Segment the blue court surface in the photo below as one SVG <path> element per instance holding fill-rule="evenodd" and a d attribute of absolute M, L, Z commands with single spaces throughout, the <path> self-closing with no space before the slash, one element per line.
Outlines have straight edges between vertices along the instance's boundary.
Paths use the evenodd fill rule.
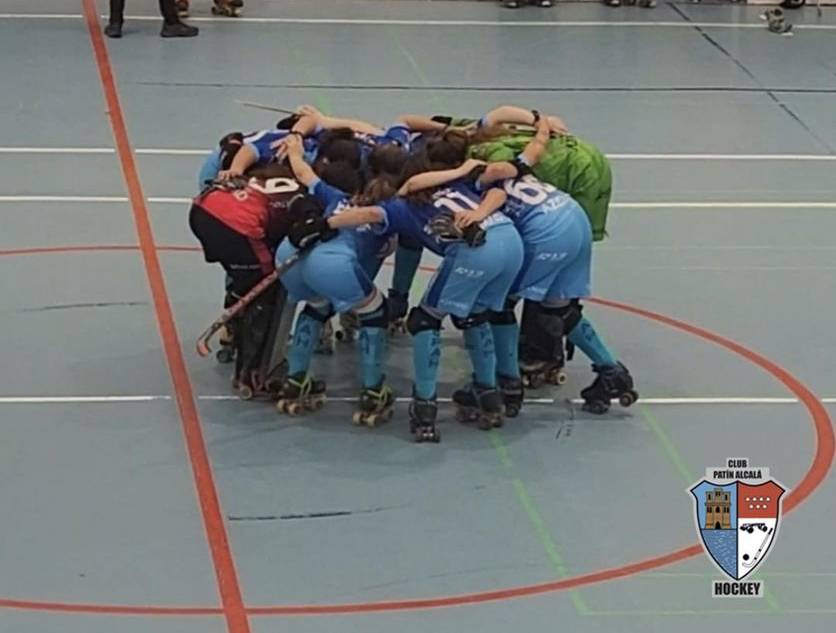
<path fill-rule="evenodd" d="M 772 35 L 758 17 L 764 7 L 660 3 L 656 10 L 582 3 L 509 11 L 490 1 L 329 0 L 248 0 L 242 19 L 214 17 L 208 0 L 191 0 L 196 40 L 161 40 L 155 1 L 129 0 L 123 39 L 102 38 L 107 2 L 84 0 L 4 0 L 0 9 L 0 275 L 5 362 L 0 365 L 0 633 L 343 632 L 678 631 L 722 630 L 829 632 L 836 628 L 836 488 L 831 472 L 836 383 L 836 16 L 831 7 L 787 12 L 794 36 Z M 616 185 L 606 240 L 594 247 L 594 296 L 585 310 L 634 375 L 642 400 L 599 417 L 582 411 L 576 398 L 593 374 L 580 354 L 569 364 L 567 385 L 531 392 L 522 416 L 486 433 L 456 423 L 448 400 L 441 405 L 442 443 L 415 445 L 406 426 L 411 367 L 409 336 L 393 338 L 386 371 L 400 399 L 392 423 L 374 430 L 351 426 L 357 376 L 355 344 L 339 344 L 335 356 L 316 358 L 315 371 L 327 379 L 330 402 L 315 415 L 280 417 L 270 403 L 238 401 L 229 387 L 229 368 L 194 354 L 194 340 L 219 312 L 221 270 L 205 264 L 186 222 L 196 174 L 206 152 L 228 131 L 271 127 L 273 114 L 241 107 L 236 99 L 292 107 L 303 103 L 385 124 L 404 112 L 476 115 L 505 102 L 556 114 L 610 156 Z M 765 467 L 789 490 L 768 560 L 753 575 L 766 590 L 759 599 L 711 598 L 711 581 L 722 575 L 699 546 L 690 486 L 734 455 Z M 446 327 L 440 397 L 447 398 L 469 375 L 460 334 Z M 438 260 L 426 254 L 412 297 L 417 300 Z M 392 268 L 386 265 L 377 283 L 387 289 Z"/>

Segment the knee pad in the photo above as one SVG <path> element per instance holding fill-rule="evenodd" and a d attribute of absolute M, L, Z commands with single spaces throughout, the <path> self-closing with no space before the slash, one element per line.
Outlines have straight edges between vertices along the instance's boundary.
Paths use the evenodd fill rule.
<path fill-rule="evenodd" d="M 460 330 L 465 330 L 473 328 L 489 322 L 491 313 L 490 310 L 478 313 L 472 313 L 466 317 L 462 318 L 451 315 L 451 321 L 456 328 Z"/>
<path fill-rule="evenodd" d="M 220 150 L 219 161 L 223 170 L 229 169 L 235 156 L 243 144 L 243 134 L 239 132 L 234 132 L 224 136 L 219 143 Z"/>
<path fill-rule="evenodd" d="M 441 319 L 437 318 L 430 314 L 418 305 L 410 310 L 406 323 L 406 329 L 413 336 L 423 331 L 432 330 L 441 330 Z"/>
<path fill-rule="evenodd" d="M 302 313 L 308 317 L 321 323 L 324 323 L 330 319 L 334 314 L 334 310 L 330 303 L 325 306 L 321 309 L 314 306 L 308 301 L 303 309 Z"/>
<path fill-rule="evenodd" d="M 537 303 L 526 301 L 523 313 L 520 347 L 520 355 L 524 360 L 549 361 L 562 357 L 564 328 L 564 323 L 557 309 L 548 309 Z"/>
<path fill-rule="evenodd" d="M 382 328 L 386 328 L 389 322 L 388 307 L 386 298 L 380 293 L 376 291 L 376 298 L 367 305 L 354 311 L 359 318 L 362 327 Z"/>
<path fill-rule="evenodd" d="M 563 323 L 563 331 L 567 334 L 575 328 L 582 318 L 582 313 L 583 307 L 578 299 L 572 299 L 568 305 L 556 307 L 547 304 L 542 306 L 542 310 L 547 314 L 555 315 L 561 319 Z"/>
<path fill-rule="evenodd" d="M 513 325 L 517 323 L 516 316 L 514 311 L 517 301 L 516 299 L 507 298 L 501 311 L 489 311 L 489 323 L 492 325 Z"/>

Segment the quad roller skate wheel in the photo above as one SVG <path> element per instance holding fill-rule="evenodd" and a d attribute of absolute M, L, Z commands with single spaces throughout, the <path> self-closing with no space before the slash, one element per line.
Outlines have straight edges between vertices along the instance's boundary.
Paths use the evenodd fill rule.
<path fill-rule="evenodd" d="M 358 426 L 365 426 L 369 428 L 375 428 L 384 424 L 390 421 L 393 415 L 392 409 L 384 411 L 371 413 L 358 411 L 353 414 L 352 423 Z"/>
<path fill-rule="evenodd" d="M 560 386 L 566 383 L 567 379 L 567 376 L 564 370 L 560 369 L 555 369 L 550 371 L 548 375 L 548 383 L 555 385 Z"/>
<path fill-rule="evenodd" d="M 349 343 L 354 342 L 356 336 L 354 331 L 348 330 L 336 330 L 335 337 L 338 342 L 345 343 Z"/>
<path fill-rule="evenodd" d="M 214 15 L 226 17 L 240 17 L 243 11 L 241 7 L 221 7 L 214 5 L 211 10 L 212 14 Z"/>
<path fill-rule="evenodd" d="M 466 408 L 457 408 L 455 416 L 457 421 L 464 424 L 468 424 L 473 423 L 479 420 L 479 413 L 477 410 Z"/>
<path fill-rule="evenodd" d="M 280 413 L 292 416 L 298 415 L 303 411 L 302 402 L 283 400 L 280 399 L 275 406 Z"/>
<path fill-rule="evenodd" d="M 437 429 L 430 427 L 417 426 L 413 431 L 416 443 L 422 443 L 426 442 L 439 443 L 441 438 L 441 434 Z"/>
<path fill-rule="evenodd" d="M 586 411 L 594 414 L 599 415 L 606 413 L 609 409 L 609 403 L 606 403 L 598 401 L 593 401 L 591 402 L 586 402 L 582 408 Z"/>
<path fill-rule="evenodd" d="M 398 319 L 389 324 L 388 332 L 390 336 L 393 336 L 405 334 L 407 332 L 404 320 L 402 319 Z"/>
<path fill-rule="evenodd" d="M 624 407 L 628 407 L 635 403 L 638 399 L 638 393 L 635 391 L 630 391 L 623 394 L 619 397 L 619 403 Z"/>
<path fill-rule="evenodd" d="M 252 387 L 248 385 L 238 385 L 237 390 L 238 396 L 240 399 L 245 401 L 253 399 L 255 395 L 255 393 Z"/>
<path fill-rule="evenodd" d="M 235 357 L 235 351 L 230 347 L 223 347 L 217 351 L 216 356 L 216 361 L 221 364 L 228 364 L 233 362 Z"/>
<path fill-rule="evenodd" d="M 523 383 L 525 387 L 533 389 L 537 389 L 543 386 L 544 382 L 543 376 L 536 374 L 530 374 L 523 376 Z"/>

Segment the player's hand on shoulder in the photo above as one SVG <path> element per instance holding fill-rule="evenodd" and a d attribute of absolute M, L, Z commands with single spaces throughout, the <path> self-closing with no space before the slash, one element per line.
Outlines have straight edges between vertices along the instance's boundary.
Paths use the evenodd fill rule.
<path fill-rule="evenodd" d="M 560 117 L 554 116 L 549 116 L 544 118 L 549 123 L 550 131 L 554 134 L 564 136 L 569 134 L 570 132 L 567 125 L 565 123 Z"/>
<path fill-rule="evenodd" d="M 288 238 L 292 245 L 301 250 L 305 250 L 311 248 L 320 242 L 327 241 L 331 239 L 337 235 L 338 231 L 330 227 L 326 218 L 320 215 L 311 214 L 303 218 L 292 224 L 288 232 Z"/>
<path fill-rule="evenodd" d="M 320 120 L 323 116 L 322 112 L 312 105 L 304 104 L 297 107 L 296 112 L 298 114 L 301 116 L 310 116 Z"/>

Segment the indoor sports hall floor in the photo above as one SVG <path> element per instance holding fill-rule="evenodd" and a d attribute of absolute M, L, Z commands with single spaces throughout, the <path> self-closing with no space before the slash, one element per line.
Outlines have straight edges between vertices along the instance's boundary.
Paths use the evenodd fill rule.
<path fill-rule="evenodd" d="M 0 17 L 0 320 L 4 357 L 0 370 L 0 632 L 258 632 L 675 631 L 691 633 L 712 629 L 834 631 L 836 488 L 830 472 L 836 392 L 836 239 L 836 13 L 794 12 L 794 38 L 767 33 L 753 8 L 664 4 L 655 11 L 578 4 L 508 13 L 492 2 L 249 1 L 245 20 L 208 19 L 208 1 L 192 0 L 200 37 L 190 41 L 161 41 L 154 2 L 129 1 L 125 38 L 103 42 L 90 0 L 4 0 Z M 373 432 L 349 424 L 355 377 L 353 348 L 317 361 L 335 399 L 318 415 L 300 419 L 279 418 L 269 405 L 230 399 L 226 367 L 195 357 L 193 339 L 218 312 L 222 276 L 197 254 L 185 220 L 201 156 L 224 132 L 272 126 L 275 116 L 236 106 L 235 98 L 292 107 L 300 102 L 385 123 L 402 111 L 477 114 L 507 101 L 561 114 L 573 130 L 611 154 L 617 184 L 608 240 L 596 247 L 595 295 L 588 312 L 635 375 L 644 402 L 597 419 L 565 402 L 592 378 L 585 360 L 572 362 L 569 382 L 501 430 L 487 434 L 456 425 L 446 404 L 441 445 L 413 445 L 401 403 L 394 423 Z M 713 600 L 708 583 L 719 574 L 698 546 L 688 487 L 710 467 L 738 454 L 766 467 L 790 489 L 779 537 L 761 571 L 768 593 L 760 600 Z M 442 397 L 467 378 L 465 356 L 454 330 L 446 330 Z M 399 338 L 393 343 L 389 373 L 401 396 L 408 396 L 409 341 Z"/>

